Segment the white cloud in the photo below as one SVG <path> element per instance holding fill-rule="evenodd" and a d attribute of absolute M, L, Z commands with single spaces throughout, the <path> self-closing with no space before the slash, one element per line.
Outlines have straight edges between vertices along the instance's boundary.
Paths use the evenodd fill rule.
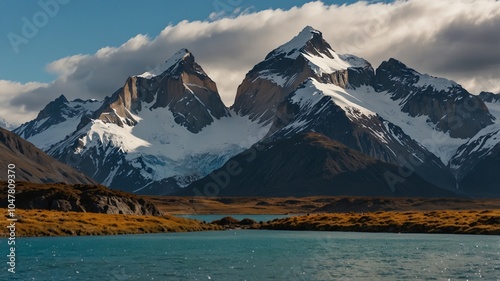
<path fill-rule="evenodd" d="M 14 82 L 0 81 L 8 86 L 0 91 L 1 102 L 0 115 L 11 122 L 27 121 L 47 103 L 63 92 L 69 99 L 80 98 L 103 98 L 122 86 L 128 76 L 141 73 L 162 62 L 181 48 L 189 48 L 197 60 L 217 84 L 223 100 L 228 106 L 233 102 L 237 87 L 251 68 L 263 59 L 268 52 L 289 40 L 305 26 L 310 25 L 322 31 L 326 40 L 340 53 L 350 53 L 366 58 L 376 67 L 384 60 L 394 57 L 419 71 L 454 79 L 474 93 L 484 90 L 500 92 L 500 2 L 492 0 L 461 1 L 447 0 L 407 0 L 387 4 L 362 2 L 339 6 L 313 2 L 287 10 L 267 10 L 256 13 L 240 12 L 239 16 L 210 21 L 183 22 L 167 26 L 155 39 L 139 34 L 118 47 L 105 47 L 92 54 L 80 54 L 64 58 L 48 64 L 47 70 L 57 74 L 58 78 L 50 84 L 31 83 L 22 85 Z"/>
<path fill-rule="evenodd" d="M 3 106 L 0 106 L 0 113 L 1 119 L 5 119 L 9 124 L 17 125 L 21 122 L 18 120 L 29 120 L 35 118 L 38 113 L 32 110 L 27 110 L 25 106 L 21 105 L 17 106 L 9 106 L 12 99 L 13 99 L 13 95 L 23 95 L 25 94 L 30 95 L 30 93 L 38 89 L 48 88 L 48 84 L 34 82 L 23 84 L 16 82 L 8 81 L 4 80 L 0 80 L 0 104 Z"/>

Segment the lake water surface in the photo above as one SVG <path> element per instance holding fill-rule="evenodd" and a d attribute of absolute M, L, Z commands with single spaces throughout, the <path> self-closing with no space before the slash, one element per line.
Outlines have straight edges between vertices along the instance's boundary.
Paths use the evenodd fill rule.
<path fill-rule="evenodd" d="M 3 263 L 0 280 L 194 280 L 397 280 L 500 280 L 500 236 L 365 233 L 269 231 L 265 230 L 233 230 L 225 231 L 139 235 L 68 237 L 19 238 L 17 244 L 18 261 L 15 275 L 7 272 L 6 262 Z M 7 247 L 6 239 L 0 239 L 0 245 L 6 261 Z"/>

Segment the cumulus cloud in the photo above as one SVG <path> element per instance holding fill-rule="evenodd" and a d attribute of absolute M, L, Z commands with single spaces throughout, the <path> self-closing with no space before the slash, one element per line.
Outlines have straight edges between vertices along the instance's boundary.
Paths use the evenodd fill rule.
<path fill-rule="evenodd" d="M 247 11 L 231 17 L 219 19 L 213 14 L 213 21 L 183 21 L 175 25 L 169 25 L 155 38 L 139 34 L 117 47 L 104 47 L 92 54 L 79 54 L 49 63 L 46 70 L 58 76 L 56 80 L 47 84 L 35 83 L 21 84 L 9 81 L 0 81 L 0 86 L 7 85 L 0 90 L 0 115 L 11 122 L 28 120 L 47 103 L 62 93 L 70 99 L 79 98 L 91 98 L 102 99 L 120 88 L 128 76 L 141 73 L 162 62 L 181 48 L 187 48 L 195 55 L 196 59 L 217 84 L 223 100 L 228 106 L 233 103 L 236 90 L 247 72 L 273 49 L 289 40 L 305 26 L 310 25 L 322 31 L 325 38 L 338 53 L 353 53 L 368 60 L 375 67 L 385 60 L 394 57 L 421 72 L 453 79 L 475 94 L 484 89 L 500 93 L 500 2 L 492 0 L 475 0 L 461 1 L 409 0 L 390 3 L 377 3 L 359 2 L 349 5 L 327 5 L 321 2 L 313 2 L 287 10 L 267 10 L 251 13 Z M 11 115 L 12 110 L 19 113 Z"/>

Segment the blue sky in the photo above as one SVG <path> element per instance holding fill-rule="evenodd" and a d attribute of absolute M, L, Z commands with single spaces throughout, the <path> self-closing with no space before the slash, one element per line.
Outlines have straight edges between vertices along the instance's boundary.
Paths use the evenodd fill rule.
<path fill-rule="evenodd" d="M 46 24 L 39 27 L 34 23 L 44 23 L 45 19 L 39 13 L 47 13 L 39 3 L 53 3 L 58 0 L 24 1 L 2 0 L 0 4 L 0 33 L 2 37 L 0 48 L 0 79 L 16 81 L 24 83 L 31 81 L 49 82 L 56 77 L 45 70 L 45 66 L 49 63 L 60 58 L 77 54 L 88 54 L 96 52 L 100 48 L 108 46 L 118 46 L 138 34 L 147 34 L 151 37 L 156 37 L 169 23 L 174 25 L 183 20 L 193 21 L 198 20 L 209 20 L 210 14 L 224 12 L 226 16 L 230 16 L 235 11 L 258 11 L 270 8 L 288 9 L 294 6 L 300 6 L 309 1 L 305 0 L 284 0 L 262 1 L 234 0 L 208 0 L 174 1 L 150 0 L 141 2 L 129 0 L 111 0 L 107 1 L 89 0 L 84 1 L 68 0 L 57 2 L 59 7 L 54 16 L 49 16 Z M 25 24 L 23 17 L 29 20 L 38 30 L 32 39 L 23 36 L 22 29 Z M 11 42 L 10 33 L 21 36 L 27 39 L 28 43 L 18 43 L 16 54 Z M 333 4 L 351 3 L 356 1 L 324 1 L 324 3 Z"/>

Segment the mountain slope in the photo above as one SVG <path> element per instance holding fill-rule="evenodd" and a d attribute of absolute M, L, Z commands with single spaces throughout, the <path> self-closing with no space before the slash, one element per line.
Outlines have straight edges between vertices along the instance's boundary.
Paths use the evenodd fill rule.
<path fill-rule="evenodd" d="M 295 92 L 291 93 L 287 99 L 280 105 L 279 109 L 287 113 L 291 118 L 285 122 L 280 119 L 276 119 L 271 130 L 275 130 L 270 139 L 282 139 L 302 132 L 313 131 L 323 134 L 330 138 L 340 142 L 353 149 L 385 162 L 404 167 L 408 170 L 407 174 L 416 173 L 438 186 L 450 189 L 455 188 L 455 181 L 453 176 L 445 165 L 434 155 L 409 136 L 399 127 L 377 114 L 377 106 L 387 107 L 381 103 L 377 102 L 376 93 L 371 87 L 363 86 L 356 89 L 345 89 L 332 84 L 324 84 L 311 79 Z"/>
<path fill-rule="evenodd" d="M 183 195 L 194 195 L 204 191 L 213 192 L 205 195 L 234 196 L 302 196 L 325 195 L 379 196 L 420 196 L 424 197 L 447 196 L 453 196 L 453 193 L 438 188 L 414 174 L 400 182 L 395 182 L 393 176 L 399 174 L 397 166 L 381 162 L 371 157 L 366 156 L 320 134 L 314 133 L 298 134 L 288 139 L 258 145 L 232 158 L 222 167 L 201 180 L 196 181 L 182 191 Z"/>
<path fill-rule="evenodd" d="M 492 115 L 496 118 L 494 124 L 483 129 L 461 146 L 450 162 L 450 167 L 457 177 L 459 190 L 475 196 L 482 197 L 500 197 L 500 174 L 497 172 L 500 171 L 500 99 L 496 99 L 494 95 L 486 95 L 481 93 L 480 97 L 484 99 L 485 103 Z"/>
<path fill-rule="evenodd" d="M 36 183 L 61 182 L 72 184 L 93 184 L 97 183 L 93 179 L 54 159 L 33 145 L 17 135 L 0 127 L 0 155 L 2 155 L 2 160 L 0 163 L 0 169 L 7 171 L 9 164 L 15 164 L 15 179 L 18 181 L 27 181 Z M 7 181 L 7 172 L 0 174 L 0 181 Z"/>

